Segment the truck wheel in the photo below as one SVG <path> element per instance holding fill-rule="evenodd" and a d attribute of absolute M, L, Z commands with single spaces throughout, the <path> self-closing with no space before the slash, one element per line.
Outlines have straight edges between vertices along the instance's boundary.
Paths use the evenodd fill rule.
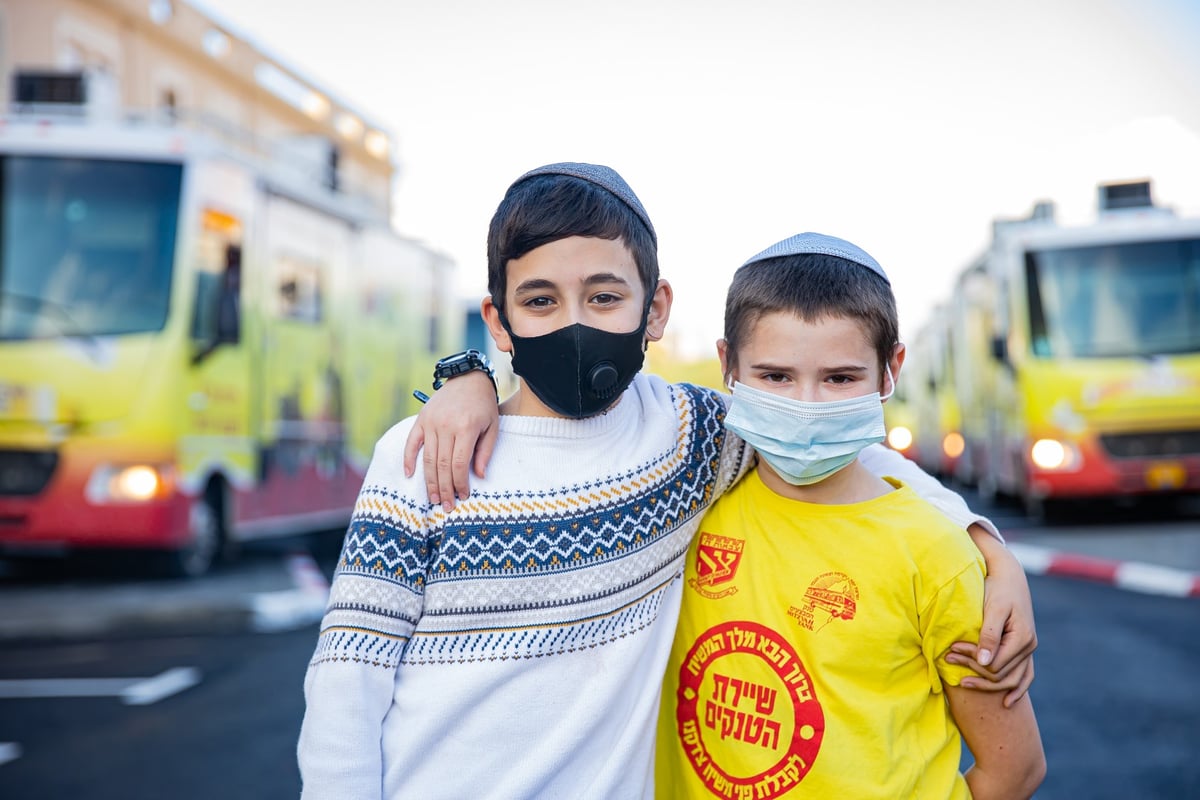
<path fill-rule="evenodd" d="M 211 569 L 222 549 L 221 519 L 219 510 L 215 507 L 210 493 L 194 499 L 189 510 L 188 529 L 188 540 L 182 547 L 168 554 L 168 571 L 175 576 L 192 578 L 204 575 Z"/>

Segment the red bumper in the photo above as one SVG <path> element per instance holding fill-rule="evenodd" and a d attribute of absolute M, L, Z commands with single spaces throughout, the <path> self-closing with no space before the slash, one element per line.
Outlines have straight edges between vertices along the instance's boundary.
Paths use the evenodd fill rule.
<path fill-rule="evenodd" d="M 59 497 L 49 489 L 36 497 L 0 497 L 0 548 L 13 552 L 61 547 L 76 548 L 168 548 L 182 543 L 188 535 L 188 501 L 178 494 L 140 504 L 90 505 L 77 493 Z"/>
<path fill-rule="evenodd" d="M 1195 492 L 1200 491 L 1200 455 L 1193 454 L 1171 457 L 1125 458 L 1111 458 L 1096 445 L 1081 447 L 1082 467 L 1074 471 L 1043 471 L 1027 461 L 1026 465 L 1031 495 L 1044 498 L 1077 498 L 1131 496 Z"/>

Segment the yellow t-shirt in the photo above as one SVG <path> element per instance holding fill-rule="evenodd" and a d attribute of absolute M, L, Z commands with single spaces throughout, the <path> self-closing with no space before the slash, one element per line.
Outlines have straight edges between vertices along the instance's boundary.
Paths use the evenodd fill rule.
<path fill-rule="evenodd" d="M 720 499 L 707 514 L 688 552 L 681 617 L 665 678 L 657 741 L 656 796 L 755 798 L 970 798 L 959 769 L 962 742 L 942 693 L 943 682 L 955 685 L 971 671 L 937 660 L 955 640 L 977 641 L 983 608 L 984 562 L 967 534 L 906 487 L 891 479 L 897 490 L 867 502 L 845 505 L 815 505 L 780 497 L 763 484 L 756 470 Z"/>

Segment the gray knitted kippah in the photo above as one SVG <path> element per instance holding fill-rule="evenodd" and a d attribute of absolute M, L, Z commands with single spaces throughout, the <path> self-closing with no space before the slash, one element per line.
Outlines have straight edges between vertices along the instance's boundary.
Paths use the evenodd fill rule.
<path fill-rule="evenodd" d="M 890 284 L 888 277 L 878 262 L 861 248 L 843 239 L 819 233 L 807 232 L 798 234 L 774 244 L 746 261 L 744 266 L 761 261 L 786 256 L 806 254 L 823 254 L 843 258 L 870 269 Z"/>
<path fill-rule="evenodd" d="M 614 170 L 606 166 L 575 162 L 560 162 L 539 167 L 529 171 L 513 182 L 514 186 L 529 178 L 541 175 L 563 175 L 578 178 L 604 189 L 627 205 L 644 224 L 650 233 L 655 246 L 657 246 L 657 236 L 648 214 L 636 195 L 623 178 Z"/>

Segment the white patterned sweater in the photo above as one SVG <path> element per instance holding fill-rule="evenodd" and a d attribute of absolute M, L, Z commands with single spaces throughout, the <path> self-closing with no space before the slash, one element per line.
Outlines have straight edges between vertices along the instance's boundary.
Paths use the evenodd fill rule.
<path fill-rule="evenodd" d="M 473 479 L 471 495 L 448 514 L 427 502 L 423 475 L 403 476 L 402 452 L 412 419 L 397 424 L 378 442 L 349 527 L 316 648 L 305 679 L 306 711 L 298 747 L 306 800 L 388 798 L 633 798 L 653 796 L 653 744 L 661 681 L 679 612 L 682 566 L 688 545 L 709 505 L 753 464 L 750 448 L 723 429 L 725 399 L 710 391 L 641 374 L 609 413 L 585 420 L 504 416 L 486 480 Z M 962 526 L 977 520 L 959 499 L 892 451 L 872 447 L 863 457 L 870 469 L 909 480 Z"/>

